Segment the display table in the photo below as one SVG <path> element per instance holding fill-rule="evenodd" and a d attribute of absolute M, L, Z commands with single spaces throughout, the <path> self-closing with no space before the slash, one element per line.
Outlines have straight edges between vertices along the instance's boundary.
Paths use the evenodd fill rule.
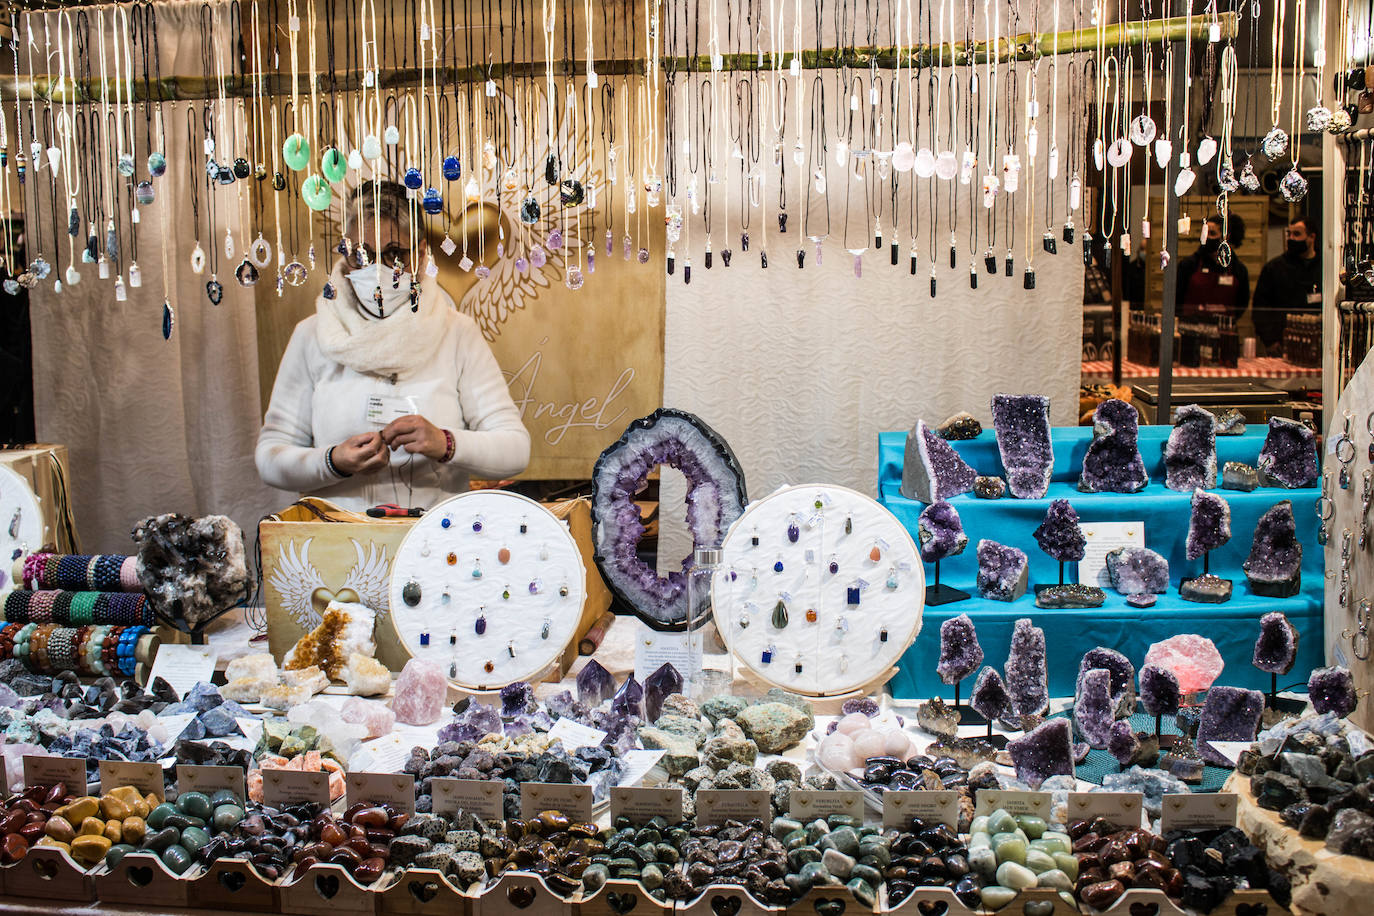
<path fill-rule="evenodd" d="M 1045 630 L 1049 656 L 1050 695 L 1073 695 L 1079 657 L 1094 646 L 1115 647 L 1139 666 L 1149 645 L 1178 633 L 1198 633 L 1214 640 L 1227 665 L 1218 683 L 1268 690 L 1270 678 L 1250 665 L 1260 615 L 1271 610 L 1282 610 L 1302 634 L 1293 679 L 1301 681 L 1312 668 L 1322 666 L 1322 550 L 1316 542 L 1317 519 L 1311 510 L 1319 490 L 1262 487 L 1250 493 L 1216 489 L 1232 505 L 1232 541 L 1211 554 L 1211 572 L 1234 581 L 1233 600 L 1219 606 L 1182 601 L 1177 591 L 1179 581 L 1202 573 L 1201 561 L 1189 562 L 1184 555 L 1192 495 L 1165 488 L 1162 449 L 1172 427 L 1140 427 L 1140 448 L 1151 482 L 1136 494 L 1080 493 L 1076 485 L 1092 431 L 1089 427 L 1055 428 L 1052 433 L 1055 456 L 1052 482 L 1044 499 L 980 500 L 970 493 L 952 499 L 969 537 L 968 550 L 941 563 L 941 581 L 974 595 L 970 600 L 925 609 L 924 632 L 902 659 L 901 670 L 889 686 L 896 697 L 914 697 L 951 692 L 934 673 L 939 653 L 938 627 L 945 619 L 965 613 L 973 617 L 988 663 L 1001 668 L 1005 661 L 1015 619 L 1028 617 Z M 1136 609 L 1125 604 L 1125 597 L 1109 590 L 1103 608 L 1076 610 L 1046 610 L 1035 607 L 1033 585 L 1058 582 L 1058 563 L 1039 550 L 1032 534 L 1054 498 L 1070 499 L 1083 522 L 1143 521 L 1146 546 L 1162 554 L 1170 564 L 1171 588 L 1152 609 Z M 1241 567 L 1250 549 L 1254 527 L 1260 515 L 1282 499 L 1292 499 L 1303 552 L 1302 590 L 1287 600 L 1253 595 Z M 977 542 L 985 538 L 1021 548 L 1028 554 L 1031 591 L 1013 603 L 985 600 L 976 596 Z M 879 435 L 879 499 L 915 535 L 922 503 L 902 497 L 900 490 L 906 433 L 894 432 Z M 951 443 L 967 463 L 984 475 L 1005 475 L 992 431 L 986 429 L 977 439 Z M 1218 469 L 1228 460 L 1254 464 L 1265 437 L 1265 427 L 1253 427 L 1243 437 L 1217 437 Z M 1072 564 L 1065 577 L 1074 581 Z"/>

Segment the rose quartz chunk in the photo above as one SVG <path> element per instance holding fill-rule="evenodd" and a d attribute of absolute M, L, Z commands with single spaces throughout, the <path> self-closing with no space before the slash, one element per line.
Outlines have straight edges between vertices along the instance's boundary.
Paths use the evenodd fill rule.
<path fill-rule="evenodd" d="M 417 658 L 413 658 L 406 663 L 395 683 L 392 707 L 397 722 L 415 725 L 425 725 L 439 720 L 445 706 L 448 683 L 443 671 L 436 665 Z"/>
<path fill-rule="evenodd" d="M 396 721 L 396 717 L 392 710 L 383 703 L 354 696 L 346 700 L 341 709 L 341 717 L 345 722 L 363 726 L 367 731 L 367 738 L 379 737 L 390 733 Z"/>
<path fill-rule="evenodd" d="M 837 731 L 823 738 L 817 751 L 819 762 L 828 769 L 834 771 L 841 771 L 849 769 L 853 764 L 853 740 L 845 733 Z"/>
<path fill-rule="evenodd" d="M 1145 657 L 1145 664 L 1157 666 L 1173 673 L 1178 680 L 1180 689 L 1184 694 L 1206 690 L 1214 683 L 1224 667 L 1224 662 L 1214 643 L 1210 639 L 1194 634 L 1180 634 L 1151 645 Z"/>

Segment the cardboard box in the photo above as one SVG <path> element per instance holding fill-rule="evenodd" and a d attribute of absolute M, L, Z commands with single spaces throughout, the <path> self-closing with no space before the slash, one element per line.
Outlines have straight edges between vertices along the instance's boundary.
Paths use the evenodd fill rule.
<path fill-rule="evenodd" d="M 260 523 L 264 602 L 267 614 L 269 649 L 279 663 L 298 640 L 317 625 L 321 614 L 331 598 L 360 602 L 379 611 L 375 634 L 378 660 L 397 673 L 411 657 L 402 648 L 388 612 L 391 564 L 414 519 L 376 519 L 340 508 L 325 500 L 307 497 Z M 611 603 L 611 595 L 595 565 L 589 500 L 577 499 L 545 505 L 556 516 L 566 520 L 581 552 L 587 575 L 587 599 L 579 625 L 561 661 L 561 677 L 578 658 L 577 643 Z"/>

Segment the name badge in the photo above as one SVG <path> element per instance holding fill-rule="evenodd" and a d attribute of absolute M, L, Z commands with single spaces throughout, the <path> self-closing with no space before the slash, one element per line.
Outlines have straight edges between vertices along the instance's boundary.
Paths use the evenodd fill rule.
<path fill-rule="evenodd" d="M 1222 274 L 1217 279 L 1218 286 L 1230 286 L 1234 285 L 1235 279 L 1233 275 L 1227 274 Z"/>
<path fill-rule="evenodd" d="M 420 413 L 414 396 L 391 396 L 371 395 L 366 398 L 365 412 L 366 420 L 370 423 L 385 426 L 399 418 Z"/>

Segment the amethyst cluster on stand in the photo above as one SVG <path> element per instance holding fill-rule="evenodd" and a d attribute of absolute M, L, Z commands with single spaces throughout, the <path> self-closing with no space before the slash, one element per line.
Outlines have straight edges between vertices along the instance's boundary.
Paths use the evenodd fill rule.
<path fill-rule="evenodd" d="M 940 563 L 942 559 L 962 553 L 968 544 L 968 537 L 963 527 L 959 514 L 952 504 L 942 499 L 931 503 L 918 516 L 917 533 L 922 561 L 934 564 L 933 583 L 927 585 L 925 602 L 929 607 L 969 599 L 969 594 L 940 582 Z"/>
<path fill-rule="evenodd" d="M 1043 396 L 995 394 L 991 405 L 994 429 L 1002 464 L 1006 471 L 1008 487 L 1014 497 L 1024 499 L 1038 499 L 1045 495 L 1052 477 L 1054 459 L 1049 422 L 1049 399 Z"/>
<path fill-rule="evenodd" d="M 971 491 L 977 474 L 944 439 L 939 436 L 922 420 L 918 420 L 906 439 L 901 493 L 904 497 L 926 503 L 947 499 Z"/>
<path fill-rule="evenodd" d="M 936 671 L 944 684 L 955 686 L 954 710 L 962 716 L 960 705 L 960 683 L 978 669 L 984 658 L 984 653 L 978 640 L 975 627 L 971 618 L 966 613 L 946 620 L 941 624 L 940 633 L 941 652 Z"/>
<path fill-rule="evenodd" d="M 1070 562 L 1077 562 L 1085 556 L 1086 540 L 1080 527 L 1078 514 L 1067 499 L 1056 499 L 1051 502 L 1045 517 L 1033 534 L 1042 551 L 1059 562 L 1059 584 L 1036 585 L 1036 605 L 1043 608 L 1084 608 L 1099 607 L 1105 602 L 1105 593 L 1095 586 L 1064 583 L 1064 564 Z"/>
<path fill-rule="evenodd" d="M 1030 618 L 1020 618 L 1015 622 L 1007 660 L 1004 667 L 1006 684 L 1011 700 L 1011 711 L 1018 718 L 1044 716 L 1049 704 L 1046 641 L 1043 629 L 1034 626 Z"/>
<path fill-rule="evenodd" d="M 1086 451 L 1078 487 L 1082 492 L 1104 492 L 1135 493 L 1145 488 L 1149 481 L 1144 462 L 1138 447 L 1139 414 L 1135 407 L 1122 400 L 1113 398 L 1102 402 L 1094 412 L 1093 439 Z"/>
<path fill-rule="evenodd" d="M 1278 677 L 1289 673 L 1295 664 L 1299 641 L 1299 631 L 1282 612 L 1269 612 L 1262 616 L 1259 623 L 1259 634 L 1256 640 L 1252 656 L 1252 663 L 1257 669 L 1270 673 L 1271 685 L 1267 700 L 1269 708 L 1285 713 L 1298 712 L 1305 705 L 1302 701 L 1278 697 Z"/>
<path fill-rule="evenodd" d="M 1191 502 L 1191 511 L 1186 546 L 1186 555 L 1189 560 L 1204 559 L 1204 570 L 1201 576 L 1183 580 L 1180 584 L 1180 596 L 1185 600 L 1203 603 L 1223 603 L 1232 597 L 1232 582 L 1210 573 L 1209 552 L 1227 543 L 1231 536 L 1231 511 L 1229 503 L 1223 498 L 1199 488 L 1194 490 Z"/>

